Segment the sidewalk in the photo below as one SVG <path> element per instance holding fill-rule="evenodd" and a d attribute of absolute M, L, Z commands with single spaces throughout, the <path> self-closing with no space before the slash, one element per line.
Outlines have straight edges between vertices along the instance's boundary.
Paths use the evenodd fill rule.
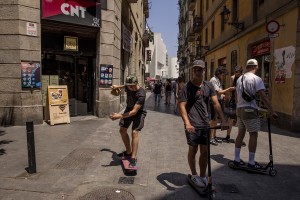
<path fill-rule="evenodd" d="M 7 200 L 51 200 L 66 199 L 70 200 L 81 199 L 135 199 L 140 200 L 187 199 L 191 200 L 200 198 L 196 192 L 187 184 L 186 175 L 190 172 L 187 161 L 187 147 L 181 118 L 173 114 L 174 103 L 168 107 L 163 104 L 163 98 L 160 106 L 155 106 L 151 95 L 146 104 L 148 112 L 145 122 L 145 126 L 140 135 L 140 141 L 138 153 L 138 176 L 125 178 L 121 166 L 121 162 L 115 158 L 115 154 L 125 150 L 118 131 L 118 122 L 105 118 L 101 119 L 91 116 L 72 118 L 71 124 L 65 125 L 50 126 L 46 124 L 35 126 L 35 145 L 37 169 L 37 174 L 28 175 L 24 169 L 28 166 L 26 132 L 26 127 L 0 127 L 0 200 Z M 300 199 L 300 171 L 299 140 L 300 134 L 292 133 L 272 127 L 274 165 L 278 172 L 277 176 L 273 177 L 268 175 L 250 174 L 246 172 L 233 170 L 227 167 L 227 162 L 234 157 L 234 144 L 223 143 L 218 146 L 212 146 L 212 168 L 213 182 L 217 191 L 215 199 L 250 199 Z M 259 136 L 256 160 L 265 165 L 268 161 L 269 148 L 265 123 Z M 247 162 L 248 152 L 247 147 L 242 150 L 242 158 Z M 232 131 L 232 139 L 238 134 L 235 126 Z M 238 189 L 238 193 L 229 193 L 234 186 Z M 218 131 L 216 135 L 224 137 L 227 133 Z M 248 142 L 248 136 L 244 141 Z"/>

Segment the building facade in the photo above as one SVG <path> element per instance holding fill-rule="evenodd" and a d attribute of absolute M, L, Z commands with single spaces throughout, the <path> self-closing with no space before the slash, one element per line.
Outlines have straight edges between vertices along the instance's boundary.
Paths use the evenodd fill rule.
<path fill-rule="evenodd" d="M 179 41 L 181 45 L 178 51 L 178 57 L 180 60 L 180 72 L 186 76 L 190 76 L 190 62 L 197 57 L 203 59 L 206 63 L 206 78 L 209 79 L 213 74 L 215 69 L 219 66 L 225 66 L 232 75 L 235 66 L 239 65 L 245 68 L 247 59 L 254 58 L 258 60 L 259 64 L 259 70 L 257 74 L 262 78 L 266 86 L 266 91 L 276 112 L 279 113 L 279 119 L 274 123 L 278 126 L 293 131 L 299 131 L 300 113 L 300 102 L 297 98 L 300 92 L 299 49 L 299 1 L 284 0 L 280 1 L 262 0 L 246 1 L 236 0 L 229 1 L 229 0 L 218 1 L 208 0 L 190 0 L 188 1 L 180 1 L 180 16 L 179 20 L 180 28 Z M 224 84 L 226 88 L 229 86 L 229 76 Z M 257 97 L 257 101 L 260 107 L 264 106 Z M 190 48 L 188 51 L 183 44 Z"/>
<path fill-rule="evenodd" d="M 101 117 L 108 116 L 112 111 L 116 112 L 120 110 L 125 101 L 124 94 L 117 97 L 110 95 L 110 85 L 115 84 L 124 84 L 124 78 L 129 74 L 135 74 L 138 78 L 139 82 L 143 87 L 145 70 L 145 48 L 149 41 L 145 34 L 145 28 L 146 20 L 149 16 L 148 0 L 126 0 L 122 1 L 110 0 L 93 0 L 89 1 L 77 0 L 67 2 L 63 0 L 54 0 L 11 1 L 5 0 L 0 2 L 0 94 L 0 125 L 24 125 L 26 121 L 34 121 L 34 123 L 41 123 L 48 118 L 47 107 L 47 85 L 67 85 L 70 115 L 72 116 L 92 114 Z"/>
<path fill-rule="evenodd" d="M 149 75 L 149 77 L 160 80 L 165 79 L 168 75 L 167 56 L 167 51 L 166 46 L 160 33 L 155 32 L 157 33 L 154 33 L 153 42 L 150 42 L 149 48 L 148 46 L 145 51 L 150 51 L 150 58 L 147 62 L 147 72 Z"/>
<path fill-rule="evenodd" d="M 178 61 L 177 57 L 170 57 L 168 63 L 168 72 L 169 78 L 175 79 L 173 78 L 178 78 L 179 74 L 179 68 Z"/>

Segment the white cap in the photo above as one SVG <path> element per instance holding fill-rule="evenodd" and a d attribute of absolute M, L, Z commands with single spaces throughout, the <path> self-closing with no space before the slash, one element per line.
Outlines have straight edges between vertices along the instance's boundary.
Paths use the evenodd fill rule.
<path fill-rule="evenodd" d="M 249 59 L 247 62 L 247 66 L 257 66 L 258 64 L 257 60 L 255 59 Z"/>
<path fill-rule="evenodd" d="M 204 61 L 200 60 L 195 60 L 193 63 L 193 67 L 199 66 L 197 67 L 205 68 L 205 64 Z"/>

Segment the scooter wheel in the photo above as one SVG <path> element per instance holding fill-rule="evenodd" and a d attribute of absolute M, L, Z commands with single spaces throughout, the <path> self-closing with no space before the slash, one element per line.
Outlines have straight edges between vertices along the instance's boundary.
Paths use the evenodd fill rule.
<path fill-rule="evenodd" d="M 275 169 L 270 169 L 269 171 L 269 175 L 272 176 L 276 176 L 277 174 L 277 170 Z"/>

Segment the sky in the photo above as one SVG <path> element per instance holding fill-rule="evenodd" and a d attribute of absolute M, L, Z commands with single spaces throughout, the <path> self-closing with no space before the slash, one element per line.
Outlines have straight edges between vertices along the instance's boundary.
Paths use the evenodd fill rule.
<path fill-rule="evenodd" d="M 177 38 L 179 29 L 178 26 L 178 18 L 179 14 L 178 5 L 178 0 L 148 0 L 149 4 L 149 17 L 147 21 L 148 26 L 149 26 L 152 31 L 153 32 L 157 32 L 161 33 L 162 37 L 167 49 L 169 58 L 170 57 L 177 57 L 177 47 L 178 49 Z"/>

